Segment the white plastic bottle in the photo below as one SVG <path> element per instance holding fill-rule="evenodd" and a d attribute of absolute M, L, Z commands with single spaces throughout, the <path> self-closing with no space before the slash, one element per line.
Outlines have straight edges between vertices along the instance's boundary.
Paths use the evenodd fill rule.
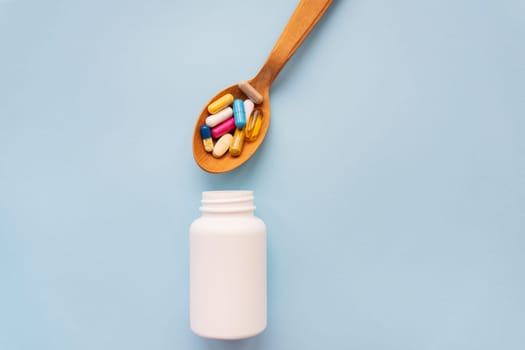
<path fill-rule="evenodd" d="M 241 339 L 260 334 L 266 327 L 267 320 L 266 269 L 266 228 L 264 222 L 254 215 L 253 191 L 209 191 L 202 194 L 201 216 L 192 223 L 190 229 L 190 321 L 192 332 L 204 337 L 222 339 Z"/>

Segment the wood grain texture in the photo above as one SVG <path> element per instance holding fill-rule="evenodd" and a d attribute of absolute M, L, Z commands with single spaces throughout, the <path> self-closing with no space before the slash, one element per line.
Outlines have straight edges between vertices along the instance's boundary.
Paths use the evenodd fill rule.
<path fill-rule="evenodd" d="M 210 99 L 200 114 L 196 122 L 193 137 L 193 153 L 196 163 L 204 170 L 211 173 L 221 173 L 233 170 L 247 161 L 256 151 L 265 138 L 270 122 L 270 106 L 269 91 L 272 83 L 287 62 L 293 55 L 331 4 L 333 0 L 301 0 L 298 5 L 264 64 L 257 74 L 249 83 L 263 95 L 264 99 L 263 103 L 255 107 L 261 109 L 263 116 L 263 120 L 259 136 L 254 142 L 245 142 L 243 151 L 239 157 L 233 157 L 229 153 L 221 158 L 215 158 L 209 153 L 205 152 L 200 135 L 200 127 L 205 124 L 205 120 L 208 116 L 207 106 L 216 99 L 227 93 L 231 93 L 236 98 L 246 99 L 246 97 L 235 84 L 223 90 Z"/>

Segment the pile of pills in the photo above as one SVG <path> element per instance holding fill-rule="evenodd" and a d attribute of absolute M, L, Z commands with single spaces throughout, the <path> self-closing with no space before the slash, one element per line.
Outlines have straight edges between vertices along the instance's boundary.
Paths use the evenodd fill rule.
<path fill-rule="evenodd" d="M 229 151 L 232 156 L 236 157 L 241 154 L 245 140 L 250 141 L 254 141 L 257 137 L 260 131 L 262 123 L 262 113 L 260 109 L 255 108 L 255 104 L 260 104 L 263 100 L 262 95 L 246 81 L 243 81 L 238 84 L 239 89 L 249 98 L 245 100 L 239 99 L 234 99 L 233 94 L 226 94 L 209 104 L 208 109 L 210 115 L 206 118 L 205 123 L 200 130 L 204 148 L 206 152 L 210 152 L 214 157 L 219 158 L 225 155 Z"/>

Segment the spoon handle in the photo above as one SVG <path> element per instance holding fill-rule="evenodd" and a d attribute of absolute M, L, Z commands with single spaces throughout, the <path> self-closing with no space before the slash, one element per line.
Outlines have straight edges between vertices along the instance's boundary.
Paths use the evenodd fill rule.
<path fill-rule="evenodd" d="M 263 66 L 251 82 L 256 87 L 260 87 L 264 86 L 269 87 L 278 74 L 297 49 L 308 35 L 331 4 L 333 0 L 301 0 L 295 10 Z"/>

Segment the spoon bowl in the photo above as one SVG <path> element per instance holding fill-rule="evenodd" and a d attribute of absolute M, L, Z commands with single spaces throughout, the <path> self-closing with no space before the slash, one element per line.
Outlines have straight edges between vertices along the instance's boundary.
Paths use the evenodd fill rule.
<path fill-rule="evenodd" d="M 230 171 L 245 163 L 257 150 L 266 136 L 270 122 L 270 105 L 269 92 L 272 83 L 286 63 L 308 35 L 331 4 L 333 0 L 301 0 L 295 10 L 271 52 L 266 61 L 255 77 L 248 81 L 263 97 L 263 103 L 254 106 L 262 111 L 262 124 L 258 137 L 252 141 L 245 140 L 242 152 L 238 157 L 227 154 L 220 158 L 215 158 L 212 154 L 205 151 L 199 130 L 209 115 L 207 108 L 210 103 L 227 93 L 233 94 L 234 99 L 247 99 L 246 95 L 235 85 L 229 87 L 216 94 L 206 105 L 201 112 L 196 122 L 193 137 L 193 153 L 196 163 L 204 170 L 211 173 L 222 173 Z"/>
<path fill-rule="evenodd" d="M 220 158 L 216 158 L 204 150 L 200 133 L 200 127 L 205 124 L 205 120 L 209 115 L 207 108 L 209 104 L 218 98 L 228 93 L 232 94 L 235 99 L 247 99 L 246 95 L 241 91 L 237 85 L 233 85 L 221 91 L 208 102 L 201 112 L 196 122 L 193 137 L 193 152 L 195 160 L 202 169 L 210 173 L 221 173 L 230 171 L 238 167 L 248 160 L 258 149 L 265 137 L 269 127 L 270 121 L 270 111 L 269 86 L 263 90 L 259 87 L 254 86 L 263 96 L 263 103 L 254 106 L 262 111 L 262 122 L 260 131 L 258 137 L 253 141 L 245 141 L 242 152 L 239 156 L 235 157 L 228 153 Z M 248 82 L 252 84 L 253 79 Z"/>

